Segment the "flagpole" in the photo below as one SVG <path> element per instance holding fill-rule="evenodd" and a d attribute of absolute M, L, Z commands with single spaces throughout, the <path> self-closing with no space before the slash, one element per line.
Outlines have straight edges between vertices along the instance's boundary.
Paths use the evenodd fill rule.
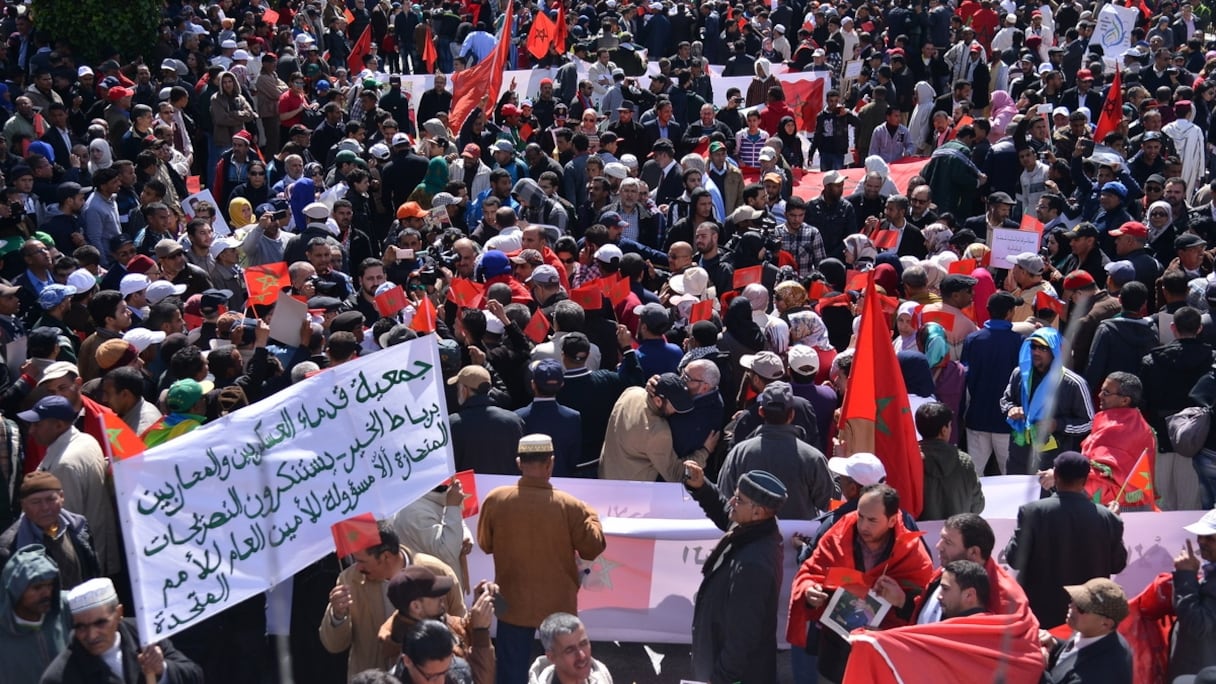
<path fill-rule="evenodd" d="M 1147 450 L 1144 450 L 1140 455 L 1134 465 L 1132 470 L 1125 479 L 1122 486 L 1114 498 L 1114 502 L 1119 502 L 1132 478 L 1139 472 L 1139 466 L 1147 455 Z"/>

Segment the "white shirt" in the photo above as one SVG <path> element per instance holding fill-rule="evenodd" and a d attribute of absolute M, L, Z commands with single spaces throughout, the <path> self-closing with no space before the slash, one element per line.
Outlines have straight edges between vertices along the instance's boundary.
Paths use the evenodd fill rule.
<path fill-rule="evenodd" d="M 125 681 L 123 661 L 121 645 L 122 641 L 121 632 L 116 632 L 113 646 L 100 656 L 103 661 L 119 680 Z"/>
<path fill-rule="evenodd" d="M 917 624 L 927 624 L 936 623 L 941 621 L 941 606 L 940 602 L 941 588 L 939 584 L 930 595 L 927 596 L 917 620 Z"/>

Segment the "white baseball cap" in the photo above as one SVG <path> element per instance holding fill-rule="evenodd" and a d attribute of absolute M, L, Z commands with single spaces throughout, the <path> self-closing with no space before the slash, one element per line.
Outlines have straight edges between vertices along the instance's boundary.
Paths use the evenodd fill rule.
<path fill-rule="evenodd" d="M 880 483 L 887 477 L 884 465 L 873 453 L 858 452 L 846 458 L 831 458 L 828 462 L 829 470 L 836 474 L 848 477 L 862 486 L 867 486 Z"/>
<path fill-rule="evenodd" d="M 813 376 L 817 374 L 819 369 L 820 363 L 819 356 L 816 350 L 809 346 L 801 344 L 795 344 L 790 346 L 787 352 L 787 363 L 791 370 L 795 371 L 803 375 Z"/>
<path fill-rule="evenodd" d="M 149 284 L 146 290 L 146 296 L 149 304 L 156 304 L 163 300 L 167 297 L 173 295 L 182 295 L 186 290 L 186 284 L 174 284 L 168 281 L 159 280 Z"/>
<path fill-rule="evenodd" d="M 78 268 L 69 275 L 67 279 L 67 284 L 76 288 L 77 293 L 85 293 L 97 286 L 97 279 L 95 275 L 86 269 L 82 268 Z"/>
<path fill-rule="evenodd" d="M 167 336 L 165 332 L 136 327 L 129 330 L 123 335 L 122 339 L 133 345 L 140 354 L 149 347 L 153 345 L 162 343 Z"/>
<path fill-rule="evenodd" d="M 1216 534 L 1216 509 L 1208 511 L 1199 521 L 1184 527 L 1183 529 L 1198 536 L 1204 536 Z"/>
<path fill-rule="evenodd" d="M 610 263 L 614 259 L 621 259 L 623 254 L 619 247 L 613 244 L 605 244 L 598 249 L 594 254 L 594 258 L 598 261 L 605 263 Z"/>
<path fill-rule="evenodd" d="M 237 248 L 241 243 L 234 238 L 228 237 L 221 237 L 215 239 L 208 252 L 213 259 L 226 249 Z"/>
<path fill-rule="evenodd" d="M 121 294 L 124 298 L 132 294 L 145 290 L 149 286 L 150 280 L 145 274 L 126 274 L 121 280 L 119 289 Z"/>

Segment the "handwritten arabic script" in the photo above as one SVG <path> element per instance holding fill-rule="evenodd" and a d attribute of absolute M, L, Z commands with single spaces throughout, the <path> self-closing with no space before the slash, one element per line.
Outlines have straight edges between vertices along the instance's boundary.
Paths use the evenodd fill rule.
<path fill-rule="evenodd" d="M 285 391 L 136 457 L 114 465 L 129 563 L 133 570 L 140 633 L 151 641 L 162 639 L 276 584 L 332 550 L 330 524 L 368 510 L 385 517 L 422 495 L 453 472 L 446 404 L 434 338 L 426 336 L 322 373 Z"/>

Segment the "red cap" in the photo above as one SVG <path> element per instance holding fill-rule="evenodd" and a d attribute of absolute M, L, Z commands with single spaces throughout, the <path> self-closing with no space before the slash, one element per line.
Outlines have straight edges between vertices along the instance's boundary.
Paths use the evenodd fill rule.
<path fill-rule="evenodd" d="M 1088 69 L 1079 69 L 1076 75 L 1077 80 L 1089 79 L 1092 80 L 1093 76 L 1092 71 Z"/>
<path fill-rule="evenodd" d="M 553 80 L 550 78 L 544 78 L 540 81 L 539 86 L 549 85 L 553 85 Z"/>
<path fill-rule="evenodd" d="M 133 96 L 134 92 L 132 90 L 122 86 L 116 86 L 109 89 L 106 95 L 108 100 L 112 102 L 117 102 L 125 97 Z"/>
<path fill-rule="evenodd" d="M 481 157 L 481 151 L 480 146 L 474 143 L 469 143 L 462 149 L 462 155 L 476 159 Z"/>
<path fill-rule="evenodd" d="M 977 52 L 982 50 L 981 46 L 977 41 L 973 41 L 970 46 L 970 51 Z"/>
<path fill-rule="evenodd" d="M 1067 290 L 1078 290 L 1095 284 L 1095 281 L 1091 274 L 1086 271 L 1078 270 L 1070 273 L 1063 279 L 1063 288 Z"/>
<path fill-rule="evenodd" d="M 277 61 L 277 55 L 268 52 L 268 53 L 263 54 L 262 59 L 263 62 L 272 61 Z"/>
<path fill-rule="evenodd" d="M 241 130 L 232 136 L 234 140 L 238 138 L 244 140 L 252 146 L 253 140 L 252 135 L 246 130 Z"/>
<path fill-rule="evenodd" d="M 1036 10 L 1032 11 L 1031 16 L 1032 18 L 1036 16 L 1042 17 L 1042 12 L 1039 10 Z"/>
<path fill-rule="evenodd" d="M 888 53 L 891 57 L 898 56 L 905 56 L 905 51 L 901 48 L 897 47 L 889 50 Z"/>
<path fill-rule="evenodd" d="M 508 103 L 502 107 L 501 112 L 502 116 L 507 117 L 505 116 L 520 115 L 520 110 L 516 105 Z"/>
<path fill-rule="evenodd" d="M 1189 100 L 1179 100 L 1174 103 L 1174 109 L 1177 114 L 1180 114 L 1191 111 L 1192 107 L 1192 102 Z"/>
<path fill-rule="evenodd" d="M 1131 221 L 1123 223 L 1117 230 L 1110 231 L 1109 235 L 1113 237 L 1119 237 L 1125 235 L 1130 235 L 1140 239 L 1147 240 L 1148 234 L 1148 229 L 1143 223 Z"/>

